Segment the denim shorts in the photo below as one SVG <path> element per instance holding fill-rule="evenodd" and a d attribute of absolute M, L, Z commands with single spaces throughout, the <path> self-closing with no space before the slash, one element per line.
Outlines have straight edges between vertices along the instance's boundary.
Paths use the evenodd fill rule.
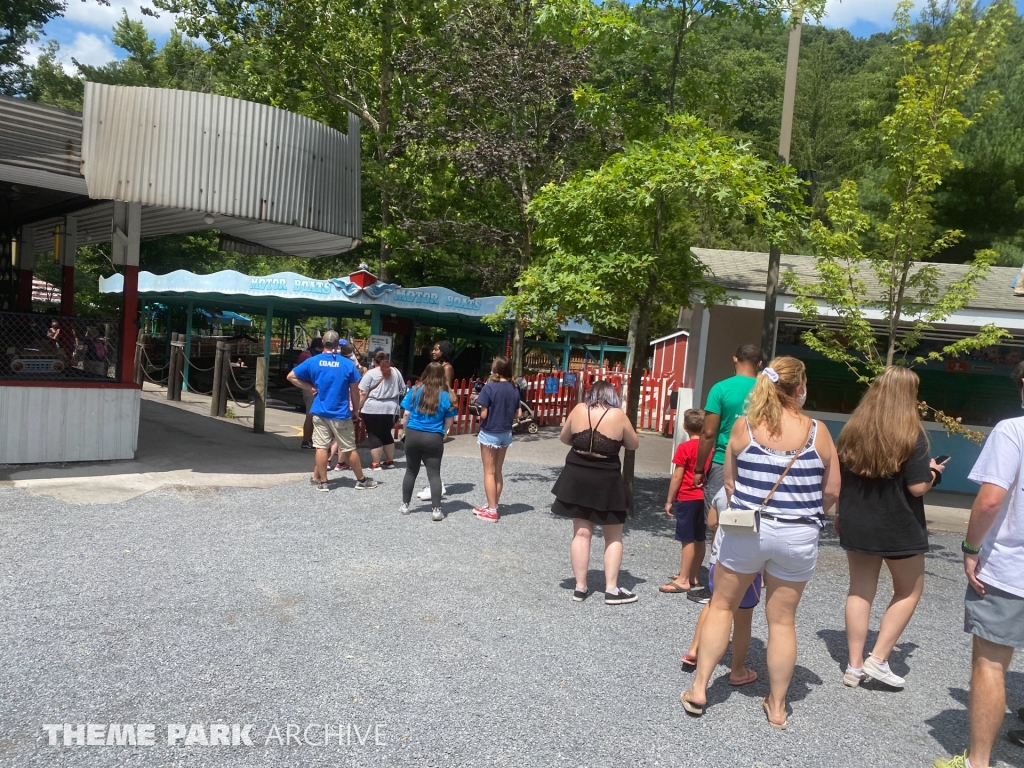
<path fill-rule="evenodd" d="M 717 562 L 733 571 L 745 574 L 764 572 L 778 579 L 793 582 L 806 582 L 810 580 L 816 564 L 818 549 L 819 527 L 813 524 L 783 523 L 762 517 L 759 532 L 740 532 L 724 530 Z"/>
<path fill-rule="evenodd" d="M 513 443 L 513 434 L 511 430 L 501 433 L 492 433 L 481 430 L 478 434 L 478 443 L 485 446 L 493 448 L 507 448 Z"/>

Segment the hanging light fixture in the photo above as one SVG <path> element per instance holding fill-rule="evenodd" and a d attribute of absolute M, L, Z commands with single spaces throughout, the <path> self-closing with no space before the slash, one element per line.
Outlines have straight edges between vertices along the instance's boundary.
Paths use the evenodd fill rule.
<path fill-rule="evenodd" d="M 63 229 L 63 225 L 55 225 L 53 234 L 54 238 L 53 245 L 53 260 L 54 264 L 60 264 L 64 237 Z"/>

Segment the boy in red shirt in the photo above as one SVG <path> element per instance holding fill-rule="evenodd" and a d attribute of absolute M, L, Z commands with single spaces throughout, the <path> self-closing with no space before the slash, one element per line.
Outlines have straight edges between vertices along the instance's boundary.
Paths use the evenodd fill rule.
<path fill-rule="evenodd" d="M 704 410 L 690 409 L 684 413 L 683 425 L 689 439 L 678 446 L 672 462 L 676 467 L 672 476 L 665 508 L 666 514 L 676 520 L 675 539 L 681 543 L 681 563 L 679 573 L 659 589 L 662 593 L 683 593 L 699 586 L 698 576 L 706 550 L 705 542 L 707 530 L 704 509 L 704 490 L 693 486 L 699 440 L 704 420 Z"/>

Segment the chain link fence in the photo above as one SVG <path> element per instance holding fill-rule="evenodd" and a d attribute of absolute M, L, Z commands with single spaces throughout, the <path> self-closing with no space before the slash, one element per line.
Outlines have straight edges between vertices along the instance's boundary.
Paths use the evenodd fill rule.
<path fill-rule="evenodd" d="M 118 376 L 118 321 L 113 319 L 84 318 L 42 314 L 0 311 L 0 380 L 46 381 L 51 380 L 116 380 Z"/>

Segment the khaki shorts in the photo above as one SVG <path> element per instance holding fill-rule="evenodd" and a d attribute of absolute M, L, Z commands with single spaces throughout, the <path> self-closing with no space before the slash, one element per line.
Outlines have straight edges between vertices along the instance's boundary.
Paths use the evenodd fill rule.
<path fill-rule="evenodd" d="M 356 450 L 353 423 L 351 419 L 341 420 L 326 419 L 313 415 L 313 426 L 312 441 L 315 448 L 328 450 L 333 439 L 338 442 L 339 452 L 344 453 Z"/>

